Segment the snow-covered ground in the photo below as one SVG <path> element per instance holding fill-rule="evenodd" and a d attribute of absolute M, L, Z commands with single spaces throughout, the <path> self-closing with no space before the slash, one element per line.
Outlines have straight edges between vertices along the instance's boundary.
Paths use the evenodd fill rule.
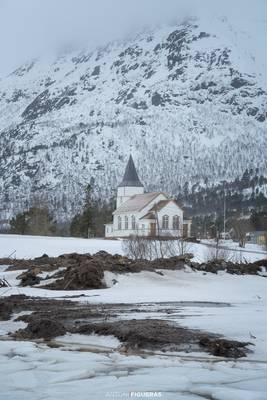
<path fill-rule="evenodd" d="M 113 254 L 123 254 L 122 245 L 122 241 L 118 240 L 90 239 L 63 237 L 26 236 L 18 235 L 0 235 L 0 258 L 11 256 L 17 258 L 31 258 L 38 257 L 44 254 L 51 256 L 58 256 L 62 254 L 75 252 L 80 253 L 95 253 L 101 250 L 107 251 Z M 226 255 L 230 258 L 239 262 L 240 260 L 253 261 L 267 257 L 267 252 L 263 250 L 261 246 L 247 244 L 246 249 L 239 249 L 236 243 L 227 240 L 223 245 L 229 247 L 229 254 Z M 201 262 L 205 262 L 212 254 L 212 249 L 207 245 L 214 244 L 213 240 L 202 243 L 188 243 L 186 251 L 194 254 L 194 261 Z"/>
<path fill-rule="evenodd" d="M 255 346 L 250 346 L 252 351 L 247 358 L 235 361 L 216 358 L 203 353 L 143 354 L 123 354 L 118 340 L 112 337 L 69 335 L 56 339 L 60 348 L 49 348 L 45 344 L 6 340 L 0 341 L 0 400 L 44 400 L 75 399 L 80 400 L 113 398 L 148 398 L 148 392 L 154 392 L 154 398 L 190 400 L 208 399 L 219 400 L 267 400 L 267 279 L 259 276 L 235 276 L 223 273 L 217 275 L 192 271 L 188 269 L 184 271 L 170 271 L 162 270 L 163 275 L 146 271 L 136 274 L 115 275 L 107 272 L 105 277 L 110 283 L 115 276 L 117 283 L 108 289 L 81 291 L 52 291 L 36 288 L 22 288 L 0 289 L 0 296 L 21 293 L 34 296 L 57 297 L 85 294 L 79 301 L 91 303 L 117 303 L 119 308 L 119 303 L 136 303 L 136 308 L 151 307 L 149 317 L 170 319 L 187 327 L 206 330 L 224 335 L 228 338 L 252 342 Z M 50 255 L 73 251 L 94 252 L 103 249 L 112 252 L 121 252 L 121 243 L 117 241 L 91 240 L 56 238 L 38 238 L 11 236 L 0 236 L 1 257 L 11 251 L 17 249 L 17 257 L 25 256 L 32 257 L 46 253 Z M 7 331 L 21 327 L 12 321 L 0 323 L 0 334 L 5 335 Z M 18 271 L 6 272 L 2 266 L 0 273 L 0 277 L 4 276 L 15 286 Z M 164 314 L 167 303 L 178 309 L 174 314 Z M 231 306 L 206 303 L 199 304 L 198 302 L 216 302 L 231 303 Z M 142 312 L 138 312 L 130 318 L 143 318 Z M 206 245 L 194 245 L 195 248 L 206 249 Z M 156 303 L 164 303 L 164 308 Z M 59 253 L 55 243 L 60 247 Z"/>
<path fill-rule="evenodd" d="M 75 252 L 80 253 L 91 253 L 93 254 L 101 250 L 107 251 L 113 254 L 122 252 L 121 242 L 116 240 L 90 239 L 63 237 L 24 236 L 20 235 L 0 235 L 0 257 L 7 257 L 12 254 L 17 258 L 32 258 L 47 254 L 50 256 L 58 256 L 62 254 Z"/>
<path fill-rule="evenodd" d="M 247 253 L 257 253 L 265 255 L 267 255 L 267 251 L 263 245 L 260 245 L 248 242 L 246 243 L 244 248 L 240 248 L 238 242 L 235 242 L 231 240 L 220 240 L 219 245 L 220 247 L 229 249 L 230 250 L 234 250 L 245 255 Z M 201 243 L 204 244 L 211 245 L 215 246 L 215 240 L 209 239 L 211 240 L 202 240 Z"/>
<path fill-rule="evenodd" d="M 249 361 L 241 362 L 217 362 L 208 358 L 204 361 L 197 359 L 193 360 L 182 356 L 154 356 L 140 357 L 132 355 L 128 356 L 123 355 L 118 352 L 103 353 L 68 351 L 63 351 L 59 349 L 48 349 L 45 345 L 23 342 L 2 342 L 0 350 L 0 365 L 3 370 L 1 385 L 0 400 L 59 400 L 63 398 L 67 400 L 95 400 L 125 398 L 148 399 L 148 392 L 154 392 L 154 398 L 181 400 L 199 400 L 203 399 L 226 400 L 266 400 L 266 365 Z"/>

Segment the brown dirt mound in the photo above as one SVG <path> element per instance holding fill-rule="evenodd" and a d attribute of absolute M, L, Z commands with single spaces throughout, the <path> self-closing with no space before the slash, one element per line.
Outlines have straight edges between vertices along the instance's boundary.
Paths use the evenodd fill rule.
<path fill-rule="evenodd" d="M 41 280 L 39 276 L 38 278 L 38 273 L 40 273 L 40 270 L 33 268 L 34 269 L 29 269 L 29 270 L 21 274 L 17 277 L 17 279 L 21 279 L 20 286 L 24 287 L 27 286 L 32 286 L 40 283 Z"/>
<path fill-rule="evenodd" d="M 104 251 L 102 251 L 93 255 L 72 253 L 73 254 L 64 254 L 58 257 L 51 258 L 46 255 L 30 260 L 10 260 L 11 265 L 8 269 L 29 269 L 18 278 L 22 279 L 21 286 L 32 286 L 40 283 L 39 273 L 45 271 L 52 271 L 61 268 L 55 277 L 58 278 L 54 283 L 47 285 L 45 278 L 42 287 L 61 290 L 72 290 L 95 289 L 104 288 L 103 281 L 104 271 L 110 271 L 116 273 L 137 273 L 144 270 L 153 271 L 160 269 L 165 269 L 178 270 L 183 269 L 186 265 L 191 267 L 194 270 L 213 273 L 218 273 L 218 271 L 225 271 L 228 273 L 242 275 L 247 274 L 256 275 L 261 271 L 262 267 L 267 267 L 267 260 L 262 260 L 251 263 L 246 263 L 240 264 L 222 260 L 209 261 L 201 264 L 191 261 L 193 254 L 186 254 L 182 256 L 177 256 L 165 259 L 157 259 L 152 261 L 144 260 L 132 260 L 126 257 L 117 254 L 112 255 Z M 5 264 L 9 264 L 6 259 Z"/>
<path fill-rule="evenodd" d="M 101 265 L 95 262 L 89 261 L 77 267 L 69 267 L 64 274 L 63 280 L 62 278 L 54 282 L 49 285 L 45 286 L 47 288 L 61 290 L 98 289 L 106 287 L 103 283 L 104 273 Z"/>
<path fill-rule="evenodd" d="M 191 267 L 196 270 L 214 273 L 218 273 L 220 271 L 225 271 L 230 274 L 241 275 L 247 274 L 248 275 L 255 275 L 260 272 L 262 267 L 267 267 L 267 260 L 261 260 L 251 263 L 234 263 L 229 261 L 221 260 L 213 260 L 201 264 L 195 263 L 191 263 Z"/>

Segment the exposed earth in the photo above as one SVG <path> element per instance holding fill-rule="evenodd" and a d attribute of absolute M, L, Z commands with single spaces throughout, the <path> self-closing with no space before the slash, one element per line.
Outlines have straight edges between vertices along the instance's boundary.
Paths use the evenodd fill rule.
<path fill-rule="evenodd" d="M 221 260 L 197 263 L 190 253 L 181 257 L 151 261 L 142 260 L 136 261 L 115 253 L 119 251 L 117 244 L 106 241 L 85 241 L 80 244 L 88 246 L 84 254 L 73 253 L 67 254 L 68 249 L 51 253 L 46 247 L 47 239 L 38 238 L 41 257 L 35 258 L 37 252 L 27 259 L 19 252 L 21 259 L 1 258 L 0 277 L 2 286 L 0 290 L 0 368 L 1 394 L 5 400 L 60 400 L 63 395 L 66 400 L 102 399 L 107 396 L 127 396 L 131 390 L 144 393 L 143 399 L 152 390 L 162 395 L 165 400 L 234 399 L 265 400 L 267 392 L 266 311 L 266 260 L 236 263 Z M 53 238 L 48 242 L 55 247 L 59 242 Z M 98 244 L 95 255 L 89 246 Z M 73 238 L 73 247 L 70 251 L 75 251 L 76 242 Z M 1 256 L 9 253 L 5 248 Z M 98 251 L 104 248 L 109 252 Z"/>
<path fill-rule="evenodd" d="M 89 254 L 79 254 L 75 253 L 62 255 L 58 257 L 50 257 L 45 254 L 32 260 L 16 260 L 4 258 L 0 260 L 0 265 L 9 265 L 7 271 L 18 270 L 27 270 L 18 276 L 21 286 L 37 286 L 49 289 L 62 290 L 100 289 L 106 287 L 103 279 L 105 271 L 122 274 L 123 273 L 138 273 L 142 271 L 155 271 L 164 269 L 171 270 L 180 270 L 189 267 L 193 270 L 198 271 L 216 273 L 223 271 L 231 274 L 242 275 L 255 275 L 260 274 L 267 266 L 267 259 L 257 261 L 250 263 L 234 263 L 230 261 L 218 260 L 212 260 L 205 263 L 192 262 L 193 255 L 189 253 L 184 255 L 150 261 L 148 260 L 134 260 L 118 254 L 112 255 L 104 251 L 101 251 L 93 255 Z M 44 272 L 48 273 L 44 276 L 39 275 Z"/>
<path fill-rule="evenodd" d="M 31 298 L 23 295 L 13 296 L 0 299 L 0 320 L 9 320 L 12 313 L 27 312 L 16 319 L 28 323 L 25 329 L 20 329 L 9 335 L 17 340 L 30 340 L 43 339 L 48 342 L 56 337 L 64 335 L 68 332 L 74 334 L 78 333 L 85 335 L 95 334 L 107 336 L 112 335 L 119 339 L 123 345 L 123 351 L 129 351 L 138 353 L 139 350 L 162 351 L 184 351 L 188 353 L 194 351 L 205 351 L 215 356 L 234 358 L 245 357 L 249 351 L 247 346 L 252 343 L 228 340 L 212 333 L 184 328 L 169 320 L 150 318 L 149 309 L 143 309 L 141 313 L 147 313 L 148 318 L 134 319 L 130 317 L 140 310 L 134 305 L 97 305 L 82 304 L 68 300 L 58 300 L 39 298 Z M 168 304 L 165 309 L 166 315 L 176 311 L 180 304 Z M 228 306 L 226 303 L 221 306 Z M 163 306 L 159 303 L 158 307 Z"/>

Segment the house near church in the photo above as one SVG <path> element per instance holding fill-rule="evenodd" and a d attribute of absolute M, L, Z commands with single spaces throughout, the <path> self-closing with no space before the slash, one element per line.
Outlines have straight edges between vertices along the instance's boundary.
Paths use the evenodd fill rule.
<path fill-rule="evenodd" d="M 124 238 L 132 235 L 136 235 L 148 237 L 165 237 L 169 236 L 176 237 L 189 237 L 191 234 L 191 220 L 184 220 L 183 211 L 175 199 L 168 197 L 164 192 L 157 192 L 145 193 L 144 186 L 140 181 L 133 161 L 132 156 L 130 156 L 122 181 L 119 185 L 117 191 L 117 196 L 116 209 L 113 213 L 113 222 L 105 225 L 105 237 L 110 238 Z"/>

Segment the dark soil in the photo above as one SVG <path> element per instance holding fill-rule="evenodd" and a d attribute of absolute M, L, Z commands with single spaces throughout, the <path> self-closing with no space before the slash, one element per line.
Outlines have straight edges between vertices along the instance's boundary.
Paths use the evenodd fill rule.
<path fill-rule="evenodd" d="M 8 304 L 8 302 L 7 301 L 3 299 L 3 301 L 1 298 L 0 303 L 0 321 L 5 321 L 10 319 L 12 312 L 12 306 Z"/>
<path fill-rule="evenodd" d="M 215 335 L 210 334 L 173 325 L 163 320 L 155 320 L 151 319 L 139 320 L 134 319 L 110 323 L 99 323 L 84 325 L 73 331 L 83 334 L 88 334 L 95 333 L 101 335 L 112 335 L 116 337 L 125 344 L 126 348 L 135 349 L 144 349 L 164 351 L 195 351 L 201 348 L 213 355 L 217 356 L 234 358 L 245 357 L 247 352 L 246 346 L 250 344 L 246 342 L 230 341 L 226 339 L 222 339 Z"/>
<path fill-rule="evenodd" d="M 214 334 L 183 328 L 166 320 L 152 319 L 119 319 L 118 315 L 128 318 L 130 314 L 141 310 L 133 304 L 100 305 L 83 303 L 67 300 L 60 300 L 28 297 L 21 295 L 1 298 L 0 307 L 0 318 L 9 319 L 12 313 L 24 311 L 32 311 L 31 314 L 23 315 L 16 319 L 28 323 L 27 327 L 10 335 L 17 340 L 27 340 L 42 339 L 49 341 L 55 337 L 63 335 L 67 332 L 74 333 L 89 334 L 93 333 L 104 335 L 113 335 L 121 341 L 126 349 L 135 351 L 139 349 L 164 351 L 184 351 L 189 352 L 203 350 L 217 356 L 234 358 L 245 357 L 248 351 L 246 347 L 249 343 L 231 341 Z M 149 308 L 142 306 L 142 313 L 149 312 Z M 177 303 L 173 308 L 177 313 Z"/>
<path fill-rule="evenodd" d="M 188 345 L 198 344 L 199 338 L 198 340 L 199 332 L 188 330 L 184 328 L 171 325 L 166 321 L 154 319 L 144 319 L 134 320 L 125 320 L 117 322 L 107 323 L 98 323 L 83 325 L 78 328 L 74 329 L 74 333 L 88 334 L 95 333 L 101 335 L 112 335 L 116 337 L 126 345 L 131 348 L 154 349 L 163 351 L 170 350 L 180 350 L 181 346 Z"/>
<path fill-rule="evenodd" d="M 20 286 L 24 287 L 27 286 L 33 286 L 39 284 L 41 280 L 39 276 L 38 278 L 38 273 L 40 273 L 40 271 L 35 269 L 30 269 L 23 273 L 18 276 L 17 278 L 22 280 L 21 281 Z"/>
<path fill-rule="evenodd" d="M 262 260 L 251 263 L 234 263 L 229 261 L 219 260 L 215 260 L 200 264 L 191 261 L 193 255 L 189 254 L 163 259 L 157 259 L 152 261 L 144 260 L 133 260 L 121 255 L 112 255 L 102 250 L 94 255 L 86 254 L 79 254 L 75 253 L 62 255 L 58 257 L 51 258 L 46 255 L 30 260 L 14 260 L 0 259 L 0 264 L 5 264 L 10 265 L 9 270 L 18 269 L 28 269 L 19 277 L 22 286 L 33 286 L 41 282 L 41 278 L 37 275 L 44 271 L 55 271 L 54 278 L 58 279 L 52 283 L 46 285 L 46 279 L 42 279 L 43 283 L 42 287 L 50 289 L 67 290 L 100 289 L 104 287 L 103 281 L 104 271 L 110 271 L 116 273 L 137 273 L 144 270 L 153 271 L 160 269 L 166 269 L 177 270 L 182 269 L 188 266 L 194 270 L 213 273 L 224 271 L 231 274 L 245 275 L 243 274 L 255 275 L 261 272 L 262 267 L 267 268 L 267 260 Z M 60 267 L 60 271 L 56 272 Z"/>
<path fill-rule="evenodd" d="M 202 347 L 210 353 L 215 356 L 234 358 L 238 358 L 243 357 L 246 355 L 247 351 L 246 346 L 252 343 L 246 342 L 232 341 L 224 339 L 212 339 L 207 336 L 203 336 L 200 340 L 199 344 Z"/>
<path fill-rule="evenodd" d="M 199 264 L 197 263 L 190 263 L 189 265 L 195 270 L 209 272 L 213 273 L 217 273 L 220 271 L 226 271 L 227 273 L 239 275 L 256 275 L 261 271 L 262 267 L 267 268 L 267 259 L 263 259 L 252 263 L 234 263 L 230 261 L 218 260 L 214 260 Z"/>
<path fill-rule="evenodd" d="M 31 320 L 26 328 L 18 330 L 14 335 L 17 339 L 37 339 L 41 338 L 47 340 L 51 339 L 57 336 L 61 336 L 66 333 L 66 329 L 63 324 L 62 324 L 56 320 L 48 319 L 35 319 Z"/>
<path fill-rule="evenodd" d="M 112 255 L 102 250 L 94 255 L 86 254 L 79 254 L 75 253 L 62 255 L 54 258 L 50 258 L 46 255 L 32 260 L 14 260 L 0 259 L 0 264 L 10 265 L 9 270 L 27 269 L 27 271 L 21 274 L 17 279 L 21 279 L 21 286 L 33 286 L 40 283 L 41 279 L 37 275 L 44 271 L 48 272 L 64 268 L 64 270 L 58 271 L 54 277 L 59 278 L 52 283 L 47 284 L 43 278 L 43 285 L 41 287 L 50 289 L 65 290 L 101 289 L 105 287 L 103 283 L 104 271 L 109 271 L 117 273 L 126 273 L 128 272 L 137 273 L 144 270 L 154 271 L 159 268 L 164 269 L 180 269 L 184 268 L 185 264 L 189 262 L 193 255 L 187 255 L 174 257 L 167 259 L 159 259 L 152 261 L 142 260 L 136 261 L 120 255 Z"/>
<path fill-rule="evenodd" d="M 68 267 L 63 276 L 63 278 L 56 281 L 50 284 L 45 286 L 47 288 L 61 290 L 68 290 L 91 289 L 98 289 L 106 287 L 103 283 L 104 274 L 101 263 L 94 261 L 87 261 L 75 267 Z"/>

